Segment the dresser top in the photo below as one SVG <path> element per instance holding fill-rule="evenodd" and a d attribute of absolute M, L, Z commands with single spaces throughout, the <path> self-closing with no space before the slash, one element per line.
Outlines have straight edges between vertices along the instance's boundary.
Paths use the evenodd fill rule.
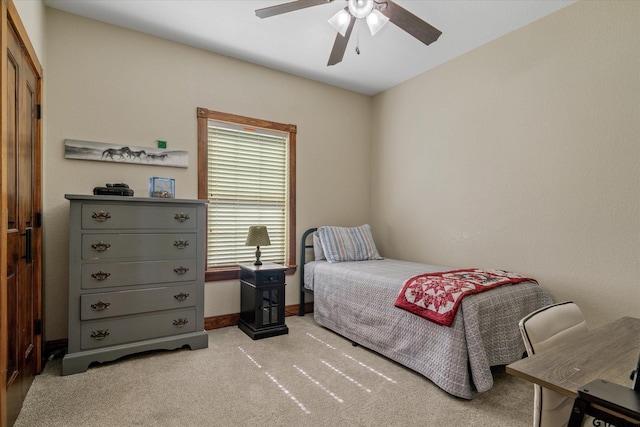
<path fill-rule="evenodd" d="M 174 203 L 187 204 L 207 204 L 209 200 L 203 199 L 186 199 L 164 198 L 141 197 L 125 196 L 97 195 L 83 195 L 65 194 L 65 198 L 69 200 L 92 201 L 90 202 L 101 201 L 99 202 L 108 201 L 141 203 L 143 203 L 176 204 Z"/>

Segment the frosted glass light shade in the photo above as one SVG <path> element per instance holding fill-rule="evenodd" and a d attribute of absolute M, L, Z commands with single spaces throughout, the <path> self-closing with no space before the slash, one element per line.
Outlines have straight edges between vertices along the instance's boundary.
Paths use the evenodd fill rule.
<path fill-rule="evenodd" d="M 331 18 L 328 21 L 330 25 L 334 28 L 344 37 L 348 28 L 351 18 L 351 14 L 345 9 L 343 9 L 338 12 Z"/>
<path fill-rule="evenodd" d="M 373 9 L 374 3 L 373 5 L 373 0 L 348 0 L 348 7 L 349 11 L 354 17 L 359 18 L 364 18 L 370 14 Z"/>
<path fill-rule="evenodd" d="M 366 17 L 366 21 L 369 28 L 372 36 L 373 36 L 382 29 L 389 20 L 389 18 L 376 9 L 373 9 L 371 13 Z"/>

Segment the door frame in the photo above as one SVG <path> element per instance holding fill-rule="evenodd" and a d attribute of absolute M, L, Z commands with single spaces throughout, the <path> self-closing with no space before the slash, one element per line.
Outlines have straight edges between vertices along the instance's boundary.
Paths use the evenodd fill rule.
<path fill-rule="evenodd" d="M 37 80 L 36 96 L 38 105 L 42 106 L 42 84 L 43 70 L 13 1 L 14 0 L 0 0 L 0 49 L 1 53 L 0 76 L 0 136 L 1 140 L 0 161 L 0 427 L 6 427 L 8 423 L 7 415 L 6 376 L 7 353 L 8 349 L 7 344 L 8 335 L 7 326 L 7 232 L 7 140 L 7 87 L 5 77 L 7 73 L 7 33 L 9 26 L 13 27 L 24 50 L 25 57 L 36 74 Z M 33 212 L 42 216 L 42 119 L 40 118 L 36 123 L 34 134 L 35 139 L 33 156 L 34 168 L 34 177 Z M 42 229 L 41 224 L 36 224 L 33 238 L 34 268 L 37 293 L 36 297 L 37 319 L 43 319 L 42 258 Z M 41 330 L 36 340 L 37 373 L 42 370 L 43 334 Z"/>

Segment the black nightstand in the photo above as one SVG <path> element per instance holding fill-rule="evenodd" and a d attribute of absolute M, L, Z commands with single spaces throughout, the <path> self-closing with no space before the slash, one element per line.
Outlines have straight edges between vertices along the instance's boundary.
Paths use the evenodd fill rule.
<path fill-rule="evenodd" d="M 244 264 L 240 266 L 241 308 L 240 320 L 238 326 L 242 330 L 254 340 L 288 333 L 288 327 L 284 324 L 285 314 L 285 273 L 286 269 L 283 265 L 266 263 L 262 265 Z"/>

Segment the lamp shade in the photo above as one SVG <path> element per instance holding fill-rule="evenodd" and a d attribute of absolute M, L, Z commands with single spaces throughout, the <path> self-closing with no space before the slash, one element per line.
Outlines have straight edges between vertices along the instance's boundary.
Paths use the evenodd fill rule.
<path fill-rule="evenodd" d="M 266 226 L 250 226 L 249 230 L 245 244 L 247 246 L 270 246 L 270 241 Z"/>

